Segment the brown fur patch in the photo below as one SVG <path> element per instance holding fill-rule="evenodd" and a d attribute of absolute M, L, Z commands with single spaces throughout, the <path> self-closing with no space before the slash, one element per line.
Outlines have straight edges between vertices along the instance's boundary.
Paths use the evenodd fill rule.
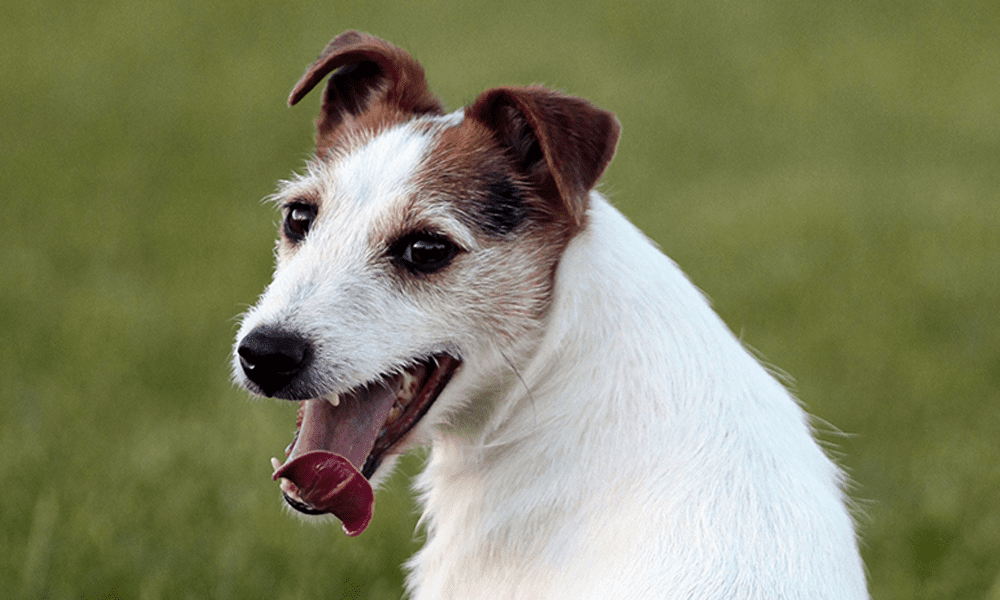
<path fill-rule="evenodd" d="M 621 128 L 613 114 L 598 108 L 587 101 L 537 86 L 497 88 L 483 92 L 466 111 L 467 119 L 478 121 L 492 131 L 539 194 L 557 209 L 568 216 L 577 231 L 585 225 L 588 192 L 594 187 L 613 156 Z"/>
<path fill-rule="evenodd" d="M 422 168 L 415 178 L 416 195 L 407 205 L 407 213 L 416 214 L 438 212 L 438 203 L 446 203 L 446 208 L 475 236 L 478 256 L 459 256 L 455 259 L 456 267 L 467 261 L 488 261 L 470 273 L 476 276 L 464 285 L 487 292 L 497 312 L 483 315 L 488 319 L 493 315 L 510 326 L 512 313 L 530 319 L 538 318 L 548 305 L 556 266 L 575 229 L 567 213 L 539 196 L 514 163 L 510 154 L 497 140 L 493 132 L 477 121 L 466 119 L 460 125 L 442 130 L 432 147 Z"/>
<path fill-rule="evenodd" d="M 440 135 L 416 180 L 418 189 L 446 198 L 453 203 L 462 220 L 471 228 L 489 237 L 502 237 L 528 229 L 547 228 L 556 241 L 564 236 L 563 229 L 569 225 L 566 214 L 552 206 L 539 196 L 531 183 L 516 167 L 509 152 L 495 138 L 494 133 L 477 121 L 466 119 L 459 126 L 445 129 Z"/>
<path fill-rule="evenodd" d="M 321 116 L 317 122 L 316 157 L 321 160 L 326 160 L 336 155 L 343 155 L 348 153 L 389 129 L 412 120 L 414 115 L 380 99 L 363 112 L 357 115 L 345 114 L 340 117 L 336 127 L 326 127 L 323 123 L 325 117 Z"/>
<path fill-rule="evenodd" d="M 322 158 L 344 141 L 350 139 L 350 133 L 365 129 L 377 133 L 389 125 L 401 122 L 418 115 L 444 113 L 440 101 L 429 91 L 422 66 L 403 50 L 374 36 L 356 31 L 348 31 L 332 40 L 295 86 L 288 101 L 293 106 L 324 78 L 330 74 L 324 93 L 320 117 L 317 121 L 317 155 Z M 359 125 L 358 121 L 368 121 L 367 125 Z"/>

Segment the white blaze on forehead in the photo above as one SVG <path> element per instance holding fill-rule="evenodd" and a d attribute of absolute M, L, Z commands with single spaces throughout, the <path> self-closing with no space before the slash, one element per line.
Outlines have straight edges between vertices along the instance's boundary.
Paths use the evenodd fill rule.
<path fill-rule="evenodd" d="M 366 238 L 382 215 L 390 213 L 392 208 L 413 198 L 417 191 L 418 179 L 441 132 L 461 123 L 462 114 L 453 114 L 419 118 L 393 127 L 374 135 L 361 133 L 365 138 L 346 139 L 347 151 L 324 162 L 310 164 L 309 175 L 291 185 L 290 190 L 301 186 L 319 191 L 321 204 L 318 217 L 304 246 L 322 246 L 324 253 L 368 249 Z M 434 218 L 440 226 L 470 247 L 472 243 L 451 212 L 438 205 L 424 204 L 421 211 L 422 216 Z M 359 261 L 362 255 L 354 255 Z"/>
<path fill-rule="evenodd" d="M 282 182 L 279 191 L 272 198 L 280 203 L 300 196 L 308 198 L 318 194 L 325 205 L 326 212 L 344 208 L 343 204 L 352 204 L 356 207 L 370 207 L 373 203 L 384 209 L 384 203 L 379 200 L 400 196 L 412 190 L 410 185 L 430 150 L 433 141 L 443 130 L 460 125 L 464 117 L 463 109 L 446 115 L 425 116 L 395 126 L 374 135 L 369 131 L 357 132 L 345 139 L 341 149 L 325 160 L 319 159 L 308 164 L 306 173 Z"/>
<path fill-rule="evenodd" d="M 338 197 L 331 199 L 336 202 L 351 201 L 365 205 L 372 203 L 381 204 L 384 200 L 396 198 L 406 191 L 430 147 L 433 136 L 430 132 L 417 130 L 413 121 L 393 128 L 378 135 L 334 163 L 331 169 L 332 183 Z"/>

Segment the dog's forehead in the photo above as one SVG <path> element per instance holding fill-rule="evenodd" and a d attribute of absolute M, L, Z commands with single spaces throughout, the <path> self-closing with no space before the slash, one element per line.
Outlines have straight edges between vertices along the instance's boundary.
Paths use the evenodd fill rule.
<path fill-rule="evenodd" d="M 380 201 L 400 196 L 408 190 L 417 171 L 424 161 L 433 139 L 432 132 L 417 127 L 414 121 L 392 128 L 374 137 L 332 163 L 327 172 L 330 176 L 329 186 L 339 202 L 354 204 L 374 209 Z"/>
<path fill-rule="evenodd" d="M 320 205 L 319 222 L 350 222 L 360 228 L 364 228 L 417 195 L 422 172 L 431 159 L 430 154 L 443 131 L 462 124 L 462 110 L 449 115 L 417 118 L 377 131 L 359 130 L 343 138 L 342 146 L 325 158 L 318 158 L 311 162 L 305 175 L 287 183 L 280 194 L 286 201 L 298 197 L 306 198 Z"/>

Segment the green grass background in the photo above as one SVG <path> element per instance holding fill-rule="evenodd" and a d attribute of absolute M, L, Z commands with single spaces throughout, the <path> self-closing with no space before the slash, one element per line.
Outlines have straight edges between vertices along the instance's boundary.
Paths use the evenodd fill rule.
<path fill-rule="evenodd" d="M 416 455 L 378 496 L 375 524 L 359 539 L 347 539 L 336 526 L 308 527 L 283 513 L 267 460 L 291 440 L 294 407 L 249 399 L 228 381 L 228 355 L 236 320 L 269 280 L 276 213 L 259 201 L 310 152 L 317 97 L 289 110 L 283 102 L 301 72 L 331 37 L 350 27 L 371 31 L 411 51 L 425 66 L 433 89 L 454 109 L 495 85 L 545 83 L 614 110 L 623 125 L 622 141 L 602 186 L 615 203 L 681 264 L 742 339 L 795 378 L 797 393 L 815 415 L 847 434 L 824 434 L 853 478 L 874 599 L 1000 599 L 1000 3 L 993 1 L 831 1 L 808 0 L 561 2 L 209 2 L 146 0 L 5 3 L 0 31 L 0 457 L 0 596 L 18 598 L 399 598 L 402 580 L 398 565 L 420 545 L 406 476 L 421 467 Z"/>

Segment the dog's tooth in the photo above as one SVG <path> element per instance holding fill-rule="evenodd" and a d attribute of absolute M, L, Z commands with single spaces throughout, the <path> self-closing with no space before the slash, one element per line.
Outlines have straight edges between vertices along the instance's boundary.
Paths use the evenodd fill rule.
<path fill-rule="evenodd" d="M 270 458 L 270 462 L 274 470 L 276 471 L 282 466 L 282 462 L 278 459 L 275 457 Z"/>
<path fill-rule="evenodd" d="M 394 403 L 392 407 L 385 422 L 385 425 L 390 425 L 396 421 L 402 414 L 404 410 L 402 406 L 398 403 Z"/>
<path fill-rule="evenodd" d="M 306 401 L 300 401 L 298 405 L 296 421 L 296 437 L 298 430 L 300 430 L 303 422 L 305 413 Z"/>
<path fill-rule="evenodd" d="M 419 381 L 416 375 L 409 371 L 403 371 L 401 383 L 397 392 L 397 397 L 405 402 L 412 398 L 416 394 Z"/>
<path fill-rule="evenodd" d="M 330 398 L 328 398 L 328 401 L 331 406 L 335 407 L 339 406 L 340 402 L 340 397 L 339 395 L 335 395 Z"/>

